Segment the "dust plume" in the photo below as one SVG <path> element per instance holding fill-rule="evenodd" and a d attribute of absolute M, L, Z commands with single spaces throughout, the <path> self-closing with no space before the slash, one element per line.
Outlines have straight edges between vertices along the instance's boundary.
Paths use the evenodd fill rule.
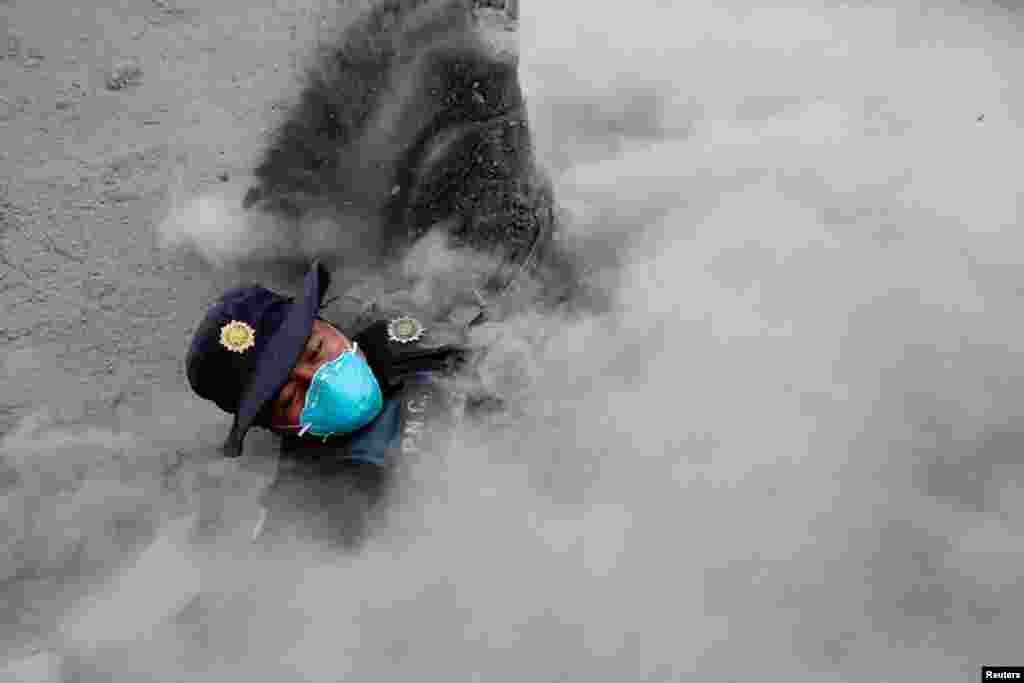
<path fill-rule="evenodd" d="M 1021 78 L 1020 20 L 993 6 L 803 2 L 772 10 L 734 2 L 598 2 L 523 3 L 521 66 L 540 155 L 555 181 L 570 243 L 591 265 L 591 284 L 609 291 L 609 311 L 565 320 L 530 311 L 484 333 L 521 351 L 530 377 L 506 422 L 466 424 L 448 451 L 415 464 L 383 527 L 359 554 L 335 556 L 314 547 L 283 557 L 182 541 L 180 521 L 197 508 L 186 496 L 174 505 L 154 499 L 136 564 L 114 567 L 127 595 L 149 584 L 165 596 L 126 604 L 113 593 L 98 608 L 86 599 L 44 635 L 52 653 L 21 662 L 43 680 L 110 681 L 379 680 L 564 681 L 792 680 L 799 681 L 964 680 L 984 664 L 1012 663 L 1024 622 L 1021 483 L 1024 327 L 1018 320 L 1024 240 L 1019 236 L 1022 97 L 1010 85 Z M 219 492 L 239 521 L 265 479 L 244 471 L 255 459 L 184 489 Z M 201 427 L 188 441 L 215 444 L 218 426 L 177 398 L 169 413 Z M 157 438 L 137 452 L 165 453 L 184 439 L 169 427 Z M 50 462 L 63 446 L 50 444 L 21 462 Z M 54 544 L 67 529 L 56 521 L 37 537 Z M 27 431 L 2 445 L 23 452 Z M 33 558 L 56 557 L 40 545 Z"/>

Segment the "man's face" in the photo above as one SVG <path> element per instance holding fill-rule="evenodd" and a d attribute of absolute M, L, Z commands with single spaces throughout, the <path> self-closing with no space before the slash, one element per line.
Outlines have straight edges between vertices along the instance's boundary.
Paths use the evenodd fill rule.
<path fill-rule="evenodd" d="M 332 325 L 316 318 L 313 323 L 312 332 L 286 383 L 281 389 L 271 405 L 271 427 L 276 430 L 289 431 L 298 427 L 308 388 L 316 371 L 325 363 L 338 358 L 342 353 L 351 349 L 351 341 Z"/>

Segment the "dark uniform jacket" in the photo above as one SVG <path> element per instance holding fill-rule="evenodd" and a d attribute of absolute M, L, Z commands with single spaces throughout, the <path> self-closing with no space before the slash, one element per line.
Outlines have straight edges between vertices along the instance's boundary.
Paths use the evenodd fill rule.
<path fill-rule="evenodd" d="M 379 380 L 385 399 L 382 411 L 369 425 L 354 433 L 325 438 L 287 436 L 283 438 L 277 478 L 263 500 L 268 512 L 268 534 L 287 528 L 289 538 L 304 537 L 352 546 L 362 539 L 378 502 L 384 497 L 399 470 L 420 462 L 442 458 L 462 409 L 460 392 L 454 389 L 455 374 L 466 369 L 469 352 L 464 343 L 466 328 L 436 320 L 426 326 L 421 339 L 403 343 L 389 338 L 388 323 L 408 313 L 377 311 L 360 314 L 348 325 L 337 325 L 357 342 Z M 321 313 L 328 321 L 351 318 L 349 312 L 328 308 Z"/>

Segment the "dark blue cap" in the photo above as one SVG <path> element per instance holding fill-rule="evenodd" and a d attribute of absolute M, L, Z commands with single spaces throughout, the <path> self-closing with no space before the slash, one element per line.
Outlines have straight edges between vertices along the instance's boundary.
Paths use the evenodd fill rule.
<path fill-rule="evenodd" d="M 301 298 L 284 297 L 258 285 L 238 287 L 223 294 L 208 312 L 195 333 L 186 358 L 187 380 L 198 395 L 213 402 L 224 411 L 235 415 L 231 431 L 223 447 L 224 454 L 230 457 L 241 456 L 244 437 L 253 424 L 268 425 L 266 408 L 286 382 L 312 332 L 312 326 L 329 285 L 330 275 L 323 265 L 315 261 L 305 279 Z"/>

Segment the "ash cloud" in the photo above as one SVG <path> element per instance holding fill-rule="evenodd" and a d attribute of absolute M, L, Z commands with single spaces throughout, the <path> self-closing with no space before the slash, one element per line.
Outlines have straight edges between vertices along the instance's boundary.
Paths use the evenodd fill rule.
<path fill-rule="evenodd" d="M 197 504 L 158 504 L 147 549 L 117 575 L 127 593 L 142 584 L 168 591 L 164 599 L 129 606 L 109 592 L 105 613 L 90 611 L 87 599 L 47 634 L 50 651 L 20 664 L 53 680 L 340 680 L 378 679 L 672 681 L 700 677 L 841 681 L 896 679 L 962 680 L 983 665 L 1011 660 L 1022 625 L 1021 466 L 1024 331 L 1017 314 L 1022 283 L 1018 177 L 1022 98 L 1008 86 L 1020 76 L 1019 27 L 993 7 L 805 3 L 772 10 L 738 3 L 568 2 L 523 5 L 521 67 L 541 157 L 553 176 L 572 247 L 590 263 L 592 284 L 609 292 L 608 311 L 567 320 L 529 312 L 485 333 L 508 344 L 527 339 L 531 381 L 505 424 L 468 424 L 445 453 L 416 464 L 381 531 L 360 554 L 337 557 L 314 547 L 284 557 L 183 541 L 180 526 Z M 189 490 L 235 491 L 238 520 L 262 480 L 242 467 Z M 4 440 L 30 462 L 59 462 L 62 445 Z M 182 436 L 167 432 L 137 452 L 163 452 Z M 66 529 L 54 523 L 39 536 L 52 544 Z M 202 443 L 217 443 L 197 410 Z"/>

